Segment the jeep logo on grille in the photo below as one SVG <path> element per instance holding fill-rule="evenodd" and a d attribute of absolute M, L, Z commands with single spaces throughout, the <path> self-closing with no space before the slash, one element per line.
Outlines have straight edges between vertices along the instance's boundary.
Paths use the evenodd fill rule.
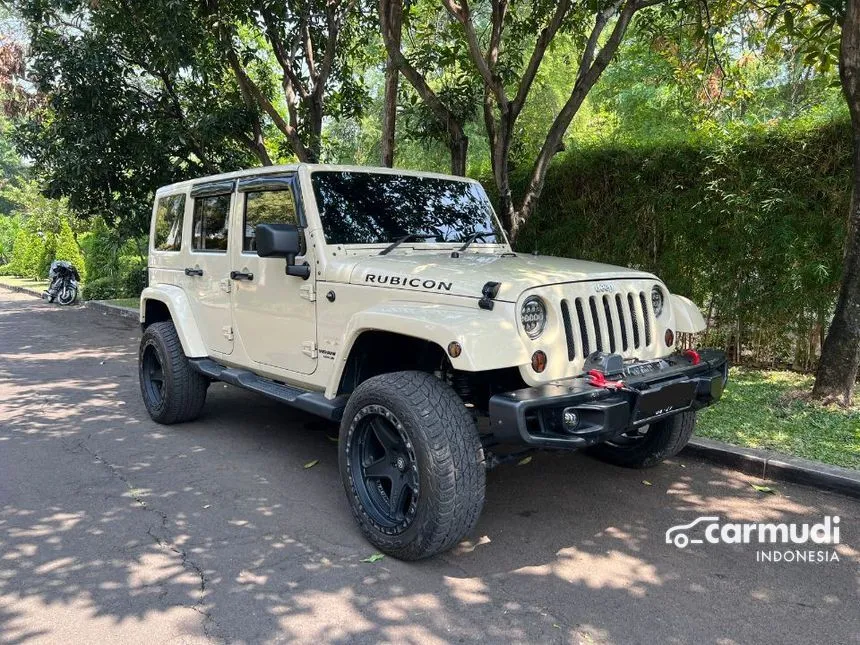
<path fill-rule="evenodd" d="M 599 293 L 604 292 L 610 292 L 614 291 L 614 284 L 606 282 L 602 283 L 595 283 L 595 291 Z"/>

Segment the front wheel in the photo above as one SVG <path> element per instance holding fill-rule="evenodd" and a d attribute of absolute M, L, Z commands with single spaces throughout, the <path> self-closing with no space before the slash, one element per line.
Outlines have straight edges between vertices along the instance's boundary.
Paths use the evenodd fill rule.
<path fill-rule="evenodd" d="M 58 304 L 66 306 L 73 304 L 77 297 L 77 287 L 66 282 L 60 289 L 57 295 Z"/>
<path fill-rule="evenodd" d="M 680 452 L 688 442 L 694 431 L 696 420 L 696 412 L 687 411 L 651 424 L 638 430 L 631 430 L 612 441 L 597 445 L 588 451 L 601 460 L 620 466 L 631 468 L 645 468 L 655 466 L 665 459 L 673 456 Z"/>
<path fill-rule="evenodd" d="M 352 512 L 366 538 L 382 552 L 403 560 L 419 560 L 450 549 L 475 527 L 484 502 L 485 474 L 484 456 L 474 420 L 451 387 L 429 374 L 420 372 L 396 372 L 371 378 L 359 385 L 349 399 L 340 428 L 340 472 Z"/>

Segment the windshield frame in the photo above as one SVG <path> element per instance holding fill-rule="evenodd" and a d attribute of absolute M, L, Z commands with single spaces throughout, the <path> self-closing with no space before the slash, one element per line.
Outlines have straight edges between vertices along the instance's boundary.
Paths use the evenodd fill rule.
<path fill-rule="evenodd" d="M 314 187 L 313 175 L 318 174 L 346 173 L 387 176 L 413 177 L 419 179 L 430 179 L 469 184 L 477 188 L 487 205 L 492 222 L 499 233 L 495 242 L 482 242 L 477 240 L 469 245 L 469 250 L 511 251 L 511 246 L 506 232 L 488 196 L 480 183 L 474 179 L 429 172 L 382 168 L 347 166 L 310 166 L 307 175 L 309 196 L 313 201 L 315 215 L 321 231 L 321 241 L 328 246 L 356 251 L 367 250 L 376 250 L 387 247 L 394 241 L 354 242 L 339 242 L 327 240 L 324 220 Z M 421 250 L 445 250 L 456 249 L 463 245 L 463 239 L 440 241 L 423 241 L 419 240 L 403 242 L 395 249 L 394 253 L 404 249 Z"/>

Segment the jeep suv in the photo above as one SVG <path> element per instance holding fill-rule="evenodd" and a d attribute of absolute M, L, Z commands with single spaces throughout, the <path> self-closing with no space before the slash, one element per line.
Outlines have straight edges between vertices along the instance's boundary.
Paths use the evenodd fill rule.
<path fill-rule="evenodd" d="M 604 264 L 513 252 L 480 183 L 463 178 L 395 170 L 301 164 L 248 170 L 174 184 L 157 190 L 150 231 L 149 286 L 141 295 L 139 372 L 142 396 L 151 418 L 165 425 L 193 420 L 200 414 L 210 382 L 221 381 L 250 390 L 339 423 L 339 467 L 350 508 L 364 535 L 381 551 L 404 560 L 427 557 L 452 547 L 475 526 L 483 505 L 486 469 L 534 449 L 573 450 L 587 448 L 603 460 L 629 467 L 648 467 L 678 452 L 692 435 L 697 410 L 719 400 L 728 376 L 725 355 L 716 351 L 676 351 L 677 334 L 701 332 L 705 324 L 695 304 L 673 293 L 653 274 Z"/>

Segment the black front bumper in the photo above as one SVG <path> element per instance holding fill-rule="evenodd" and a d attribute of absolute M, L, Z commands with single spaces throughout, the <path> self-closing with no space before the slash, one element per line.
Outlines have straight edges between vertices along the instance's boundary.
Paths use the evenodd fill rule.
<path fill-rule="evenodd" d="M 606 376 L 608 380 L 623 379 L 626 389 L 617 390 L 590 385 L 587 376 L 563 380 L 540 386 L 521 389 L 492 396 L 489 403 L 490 428 L 495 442 L 550 448 L 577 449 L 608 441 L 627 431 L 690 410 L 697 410 L 712 404 L 721 398 L 728 376 L 728 364 L 724 353 L 716 350 L 700 350 L 700 363 L 695 365 L 690 358 L 676 354 L 662 360 L 646 374 Z M 574 428 L 566 428 L 563 422 L 564 409 L 572 409 L 579 421 Z"/>

